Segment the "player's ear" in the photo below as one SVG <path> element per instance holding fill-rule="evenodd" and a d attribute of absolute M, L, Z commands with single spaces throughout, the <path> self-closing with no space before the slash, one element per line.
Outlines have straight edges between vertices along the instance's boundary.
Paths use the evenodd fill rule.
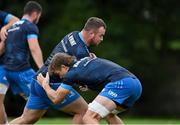
<path fill-rule="evenodd" d="M 61 65 L 61 68 L 65 68 L 66 66 L 65 65 Z"/>
<path fill-rule="evenodd" d="M 95 37 L 93 36 L 95 35 L 93 30 L 91 30 L 89 31 L 90 37 L 91 38 Z"/>
<path fill-rule="evenodd" d="M 37 14 L 36 12 L 33 12 L 29 15 L 34 18 L 35 18 Z"/>
<path fill-rule="evenodd" d="M 39 13 L 34 11 L 34 12 L 31 13 L 31 17 L 34 19 L 36 19 L 38 17 Z"/>
<path fill-rule="evenodd" d="M 69 67 L 64 65 L 61 65 L 61 70 L 62 68 L 65 69 L 69 69 Z"/>

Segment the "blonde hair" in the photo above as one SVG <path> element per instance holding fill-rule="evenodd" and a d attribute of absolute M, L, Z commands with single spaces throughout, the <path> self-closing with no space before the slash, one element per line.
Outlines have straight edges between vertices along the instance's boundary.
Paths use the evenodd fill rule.
<path fill-rule="evenodd" d="M 72 66 L 74 62 L 76 59 L 74 56 L 71 56 L 65 53 L 58 53 L 53 56 L 55 57 L 53 57 L 51 62 L 48 68 L 48 71 L 50 75 L 53 75 L 56 71 L 60 70 L 62 65 L 68 66 L 68 67 Z"/>

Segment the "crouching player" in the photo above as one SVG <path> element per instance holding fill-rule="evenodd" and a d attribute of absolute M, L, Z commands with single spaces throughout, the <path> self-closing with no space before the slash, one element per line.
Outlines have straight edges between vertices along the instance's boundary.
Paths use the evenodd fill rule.
<path fill-rule="evenodd" d="M 136 100 L 140 97 L 142 90 L 141 84 L 137 77 L 133 74 L 124 68 L 106 59 L 86 57 L 78 61 L 77 62 L 75 57 L 68 55 L 64 53 L 58 53 L 53 58 L 48 70 L 49 74 L 47 72 L 46 77 L 41 76 L 43 74 L 39 74 L 37 78 L 39 82 L 46 92 L 48 96 L 51 100 L 55 100 L 59 102 L 63 100 L 67 95 L 61 93 L 69 93 L 72 89 L 73 83 L 77 83 L 80 85 L 85 85 L 89 88 L 96 91 L 101 92 L 97 96 L 92 103 L 89 104 L 88 109 L 83 118 L 84 123 L 91 124 L 99 124 L 100 119 L 106 117 L 110 117 L 115 122 L 111 124 L 124 124 L 121 120 L 117 115 L 118 113 L 126 110 L 133 106 Z M 56 91 L 51 89 L 49 85 L 49 75 L 59 75 L 59 77 L 63 79 L 63 83 L 60 86 Z"/>

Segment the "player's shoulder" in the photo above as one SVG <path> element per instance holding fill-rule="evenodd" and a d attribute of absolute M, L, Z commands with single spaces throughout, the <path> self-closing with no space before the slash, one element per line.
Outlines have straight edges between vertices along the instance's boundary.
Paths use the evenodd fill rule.
<path fill-rule="evenodd" d="M 79 31 L 73 31 L 71 32 L 66 35 L 65 36 L 63 39 L 63 41 L 69 42 L 73 42 L 72 43 L 77 40 L 77 37 L 79 33 Z"/>
<path fill-rule="evenodd" d="M 78 31 L 73 31 L 69 33 L 64 37 L 68 37 L 75 36 L 80 32 Z"/>
<path fill-rule="evenodd" d="M 0 19 L 3 23 L 8 14 L 7 12 L 3 11 L 0 10 Z"/>
<path fill-rule="evenodd" d="M 24 23 L 23 27 L 28 31 L 33 31 L 31 30 L 39 32 L 39 30 L 36 24 L 35 24 L 31 22 L 26 20 Z"/>
<path fill-rule="evenodd" d="M 37 25 L 33 23 L 28 20 L 24 19 L 21 19 L 24 21 L 24 24 L 26 27 L 30 27 L 37 28 Z"/>
<path fill-rule="evenodd" d="M 8 13 L 4 11 L 0 10 L 0 15 L 8 15 Z"/>

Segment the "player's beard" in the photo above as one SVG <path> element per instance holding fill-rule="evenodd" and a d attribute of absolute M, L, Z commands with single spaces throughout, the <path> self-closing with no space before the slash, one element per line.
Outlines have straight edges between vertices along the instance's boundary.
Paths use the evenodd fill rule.
<path fill-rule="evenodd" d="M 94 46 L 99 46 L 97 45 L 101 42 L 99 42 L 94 38 L 92 41 L 92 42 Z"/>
<path fill-rule="evenodd" d="M 33 23 L 37 24 L 39 21 L 39 19 L 37 18 L 35 19 L 34 19 Z"/>

